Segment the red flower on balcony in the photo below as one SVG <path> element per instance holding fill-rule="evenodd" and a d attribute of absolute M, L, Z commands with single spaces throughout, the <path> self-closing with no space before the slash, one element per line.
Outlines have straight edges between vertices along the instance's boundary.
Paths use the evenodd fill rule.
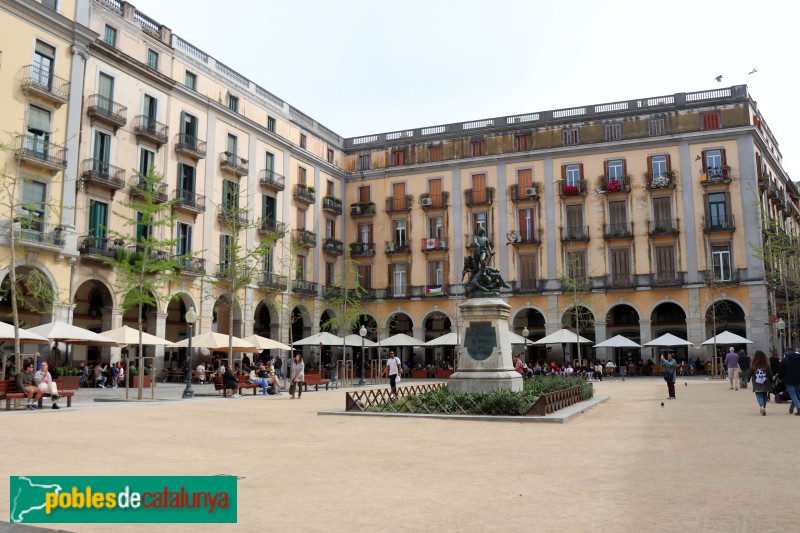
<path fill-rule="evenodd" d="M 579 187 L 575 186 L 566 185 L 562 187 L 562 191 L 563 195 L 567 196 L 571 196 L 578 195 L 579 193 Z"/>
<path fill-rule="evenodd" d="M 606 191 L 609 193 L 619 192 L 621 189 L 621 185 L 620 180 L 616 179 L 612 180 L 607 181 L 606 186 Z"/>

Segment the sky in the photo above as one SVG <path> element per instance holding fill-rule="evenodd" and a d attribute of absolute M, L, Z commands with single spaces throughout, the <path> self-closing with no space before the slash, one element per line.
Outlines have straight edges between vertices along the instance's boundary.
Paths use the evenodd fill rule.
<path fill-rule="evenodd" d="M 575 0 L 567 2 L 492 0 L 406 0 L 402 2 L 351 0 L 328 1 L 202 0 L 185 1 L 131 0 L 137 8 L 194 45 L 343 136 L 348 137 L 455 122 L 746 84 L 779 144 L 785 168 L 794 180 L 800 180 L 800 105 L 791 104 L 791 87 L 800 87 L 796 57 L 799 49 L 795 19 L 787 1 L 706 0 L 658 2 Z M 723 75 L 721 84 L 713 78 Z"/>

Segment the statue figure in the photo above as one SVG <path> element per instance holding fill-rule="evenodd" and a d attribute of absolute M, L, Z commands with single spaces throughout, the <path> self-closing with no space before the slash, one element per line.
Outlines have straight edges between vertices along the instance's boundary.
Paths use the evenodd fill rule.
<path fill-rule="evenodd" d="M 477 295 L 497 296 L 501 287 L 510 288 L 503 279 L 498 269 L 489 266 L 494 253 L 491 241 L 486 235 L 484 228 L 479 228 L 472 242 L 474 248 L 472 256 L 465 256 L 462 280 L 469 273 L 469 278 L 465 286 L 465 296 L 470 297 Z"/>

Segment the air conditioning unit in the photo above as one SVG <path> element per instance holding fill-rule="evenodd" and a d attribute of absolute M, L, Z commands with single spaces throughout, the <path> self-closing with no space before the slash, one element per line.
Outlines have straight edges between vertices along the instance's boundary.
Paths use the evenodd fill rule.
<path fill-rule="evenodd" d="M 525 189 L 526 193 L 526 196 L 530 197 L 537 196 L 538 194 L 538 189 L 535 187 L 530 187 Z"/>
<path fill-rule="evenodd" d="M 423 207 L 427 207 L 432 206 L 432 199 L 428 197 L 421 199 L 421 204 Z"/>
<path fill-rule="evenodd" d="M 361 214 L 361 210 L 360 206 L 356 205 L 352 206 L 351 207 L 351 215 L 359 215 Z"/>

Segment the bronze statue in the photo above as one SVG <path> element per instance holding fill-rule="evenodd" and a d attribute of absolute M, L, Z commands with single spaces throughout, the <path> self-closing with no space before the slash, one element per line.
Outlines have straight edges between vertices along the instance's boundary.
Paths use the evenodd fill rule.
<path fill-rule="evenodd" d="M 485 235 L 485 231 L 481 226 L 474 237 L 472 243 L 474 248 L 472 256 L 465 256 L 462 280 L 469 273 L 469 278 L 465 286 L 465 293 L 466 297 L 481 296 L 499 296 L 500 287 L 511 288 L 503 279 L 498 269 L 489 266 L 494 253 L 491 240 Z"/>

